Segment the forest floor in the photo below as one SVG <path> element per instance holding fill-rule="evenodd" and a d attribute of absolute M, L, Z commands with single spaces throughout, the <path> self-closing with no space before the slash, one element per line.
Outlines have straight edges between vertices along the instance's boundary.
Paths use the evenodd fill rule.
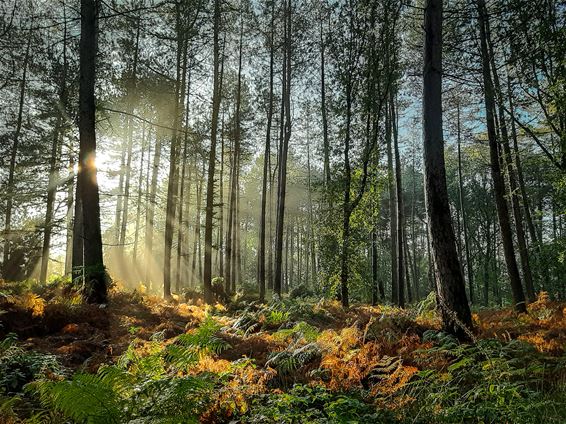
<path fill-rule="evenodd" d="M 405 311 L 389 306 L 356 305 L 346 310 L 333 300 L 289 299 L 264 305 L 238 298 L 228 305 L 207 306 L 175 301 L 169 302 L 137 292 L 113 291 L 106 307 L 81 304 L 79 296 L 58 287 L 46 289 L 22 289 L 6 283 L 0 286 L 0 375 L 0 423 L 41 422 L 141 422 L 330 422 L 414 422 L 457 422 L 562 423 L 566 421 L 566 304 L 551 301 L 543 294 L 529 308 L 529 313 L 518 317 L 510 308 L 478 310 L 474 312 L 474 341 L 463 345 L 442 332 L 432 296 Z M 113 394 L 106 400 L 84 394 L 99 388 Z M 175 391 L 189 377 L 192 385 L 180 393 Z M 108 381 L 109 370 L 115 370 L 119 378 Z M 159 391 L 147 388 L 159 383 Z M 161 398 L 170 390 L 171 397 Z"/>

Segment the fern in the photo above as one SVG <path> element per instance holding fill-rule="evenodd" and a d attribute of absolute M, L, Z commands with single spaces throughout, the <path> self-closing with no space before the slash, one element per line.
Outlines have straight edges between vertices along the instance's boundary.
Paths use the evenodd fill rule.
<path fill-rule="evenodd" d="M 91 424 L 120 423 L 123 417 L 123 401 L 118 395 L 111 384 L 100 375 L 80 374 L 75 374 L 72 380 L 59 382 L 44 380 L 40 380 L 30 385 L 30 389 L 35 389 L 39 395 L 41 401 L 44 406 L 53 408 L 60 411 L 66 416 L 74 420 Z"/>

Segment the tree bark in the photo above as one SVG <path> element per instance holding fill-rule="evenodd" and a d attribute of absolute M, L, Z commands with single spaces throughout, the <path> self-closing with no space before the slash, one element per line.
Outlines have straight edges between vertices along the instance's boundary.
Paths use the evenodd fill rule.
<path fill-rule="evenodd" d="M 461 154 L 461 130 L 460 107 L 459 101 L 457 107 L 457 144 L 458 166 L 459 192 L 459 200 L 462 217 L 462 223 L 464 240 L 464 244 L 466 260 L 466 266 L 467 272 L 470 303 L 474 303 L 473 272 L 473 265 L 471 261 L 467 224 L 466 207 L 464 197 Z"/>
<path fill-rule="evenodd" d="M 205 243 L 204 266 L 204 277 L 203 281 L 204 289 L 204 298 L 205 302 L 210 304 L 214 301 L 212 290 L 212 238 L 213 226 L 214 204 L 214 187 L 216 156 L 217 132 L 221 96 L 219 80 L 219 36 L 221 15 L 220 0 L 214 0 L 213 49 L 213 89 L 210 150 L 208 166 L 207 187 L 205 218 Z"/>
<path fill-rule="evenodd" d="M 391 273 L 391 302 L 394 304 L 398 304 L 399 294 L 397 254 L 397 227 L 396 198 L 394 174 L 392 140 L 392 125 L 390 115 L 390 108 L 386 106 L 385 130 L 385 134 L 387 150 L 387 165 L 388 175 L 387 173 L 389 195 L 390 241 Z"/>
<path fill-rule="evenodd" d="M 10 156 L 8 181 L 6 186 L 7 198 L 5 217 L 5 226 L 4 230 L 5 238 L 3 256 L 3 277 L 9 279 L 12 272 L 9 268 L 10 260 L 11 238 L 11 227 L 13 203 L 14 191 L 14 183 L 16 163 L 20 140 L 20 136 L 23 122 L 23 112 L 30 54 L 32 40 L 31 27 L 30 23 L 30 31 L 23 63 L 22 77 L 20 87 L 18 111 L 16 126 L 14 133 L 13 144 Z"/>
<path fill-rule="evenodd" d="M 107 303 L 106 277 L 103 260 L 102 242 L 100 222 L 100 212 L 96 165 L 95 98 L 95 90 L 97 35 L 97 22 L 98 4 L 96 0 L 81 0 L 80 72 L 79 95 L 79 138 L 80 142 L 79 159 L 79 171 L 78 176 L 83 219 L 84 278 L 85 288 L 83 295 L 87 303 Z"/>
<path fill-rule="evenodd" d="M 273 114 L 274 73 L 274 50 L 275 10 L 274 12 L 275 3 L 273 0 L 271 10 L 271 25 L 269 41 L 270 53 L 268 106 L 267 115 L 266 139 L 265 144 L 263 170 L 263 177 L 261 199 L 261 205 L 259 235 L 258 264 L 258 272 L 259 302 L 265 301 L 266 281 L 265 255 L 266 249 L 265 245 L 266 235 L 266 217 L 267 195 L 267 187 L 270 176 L 269 173 L 269 160 L 271 153 L 271 134 Z"/>
<path fill-rule="evenodd" d="M 290 105 L 291 87 L 291 62 L 292 10 L 292 0 L 284 0 L 285 7 L 284 56 L 283 79 L 283 99 L 285 122 L 283 130 L 283 137 L 281 141 L 279 160 L 279 168 L 276 227 L 275 265 L 274 288 L 274 294 L 281 297 L 282 261 L 282 255 L 286 193 L 287 169 L 287 160 L 290 137 L 291 137 L 291 109 Z"/>
<path fill-rule="evenodd" d="M 484 0 L 477 0 L 479 16 L 480 36 L 485 107 L 486 111 L 487 130 L 490 150 L 491 172 L 493 181 L 495 198 L 505 258 L 512 291 L 515 310 L 520 313 L 526 312 L 525 298 L 513 247 L 513 239 L 508 208 L 505 198 L 505 185 L 503 176 L 501 171 L 499 147 L 496 133 L 495 120 L 495 104 L 494 91 L 490 68 L 490 62 L 487 39 L 488 27 L 487 13 Z"/>
<path fill-rule="evenodd" d="M 395 195 L 396 203 L 396 234 L 397 278 L 397 297 L 396 302 L 399 307 L 403 308 L 405 305 L 404 291 L 405 283 L 405 273 L 404 238 L 404 217 L 403 194 L 402 180 L 401 173 L 402 173 L 398 142 L 398 136 L 396 112 L 395 101 L 393 91 L 390 97 L 389 108 L 390 106 L 390 118 L 393 131 L 393 143 L 395 166 L 395 187 L 396 191 Z"/>
<path fill-rule="evenodd" d="M 54 128 L 50 159 L 46 206 L 45 222 L 40 273 L 40 283 L 45 283 L 47 278 L 51 239 L 54 215 L 54 204 L 57 191 L 58 167 L 58 152 L 60 148 L 62 133 L 62 126 L 67 104 L 66 96 L 67 58 L 67 28 L 65 22 L 63 36 L 63 67 L 61 77 L 59 84 L 60 89 L 58 107 L 56 107 L 57 113 L 56 123 Z"/>
<path fill-rule="evenodd" d="M 326 94 L 325 67 L 325 42 L 323 30 L 323 25 L 322 6 L 321 6 L 320 29 L 320 67 L 321 89 L 321 110 L 322 120 L 323 148 L 324 170 L 324 180 L 327 188 L 331 181 L 329 152 L 330 148 L 329 144 L 327 115 Z"/>
<path fill-rule="evenodd" d="M 450 212 L 446 182 L 442 120 L 442 22 L 443 0 L 427 0 L 425 8 L 425 41 L 424 46 L 423 111 L 425 184 L 426 205 L 432 246 L 433 261 L 438 282 L 437 293 L 442 315 L 444 330 L 461 338 L 468 338 L 468 330 L 471 325 L 471 315 L 466 296 L 465 283 L 459 261 Z"/>

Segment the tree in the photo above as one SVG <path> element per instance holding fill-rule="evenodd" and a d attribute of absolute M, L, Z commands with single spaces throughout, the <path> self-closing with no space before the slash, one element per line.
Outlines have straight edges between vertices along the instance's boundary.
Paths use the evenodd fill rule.
<path fill-rule="evenodd" d="M 208 167 L 205 218 L 205 247 L 203 281 L 205 303 L 213 303 L 212 282 L 212 240 L 213 226 L 214 204 L 214 188 L 218 121 L 221 98 L 219 65 L 220 67 L 219 48 L 219 36 L 221 16 L 221 7 L 220 0 L 214 0 L 213 47 L 213 88 L 210 148 Z"/>
<path fill-rule="evenodd" d="M 77 189 L 82 211 L 82 234 L 75 234 L 75 238 L 82 238 L 83 252 L 83 271 L 84 287 L 83 296 L 88 303 L 107 303 L 107 291 L 106 278 L 103 260 L 102 241 L 100 223 L 100 211 L 96 164 L 95 95 L 96 60 L 98 17 L 98 0 L 81 0 L 80 74 L 79 101 L 79 165 Z"/>
<path fill-rule="evenodd" d="M 283 245 L 286 193 L 287 179 L 287 164 L 290 136 L 291 138 L 291 93 L 292 39 L 292 0 L 284 0 L 284 38 L 283 42 L 284 46 L 283 64 L 282 105 L 282 123 L 285 116 L 285 122 L 282 126 L 282 136 L 280 140 L 279 153 L 278 185 L 277 200 L 276 234 L 275 245 L 275 261 L 274 292 L 277 296 L 281 297 L 282 281 Z"/>
<path fill-rule="evenodd" d="M 456 248 L 456 242 L 451 220 L 446 182 L 442 120 L 442 24 L 443 0 L 426 0 L 424 26 L 425 31 L 423 83 L 423 111 L 424 157 L 426 203 L 433 258 L 438 287 L 437 294 L 445 330 L 462 338 L 467 338 L 471 322 L 471 314 L 467 301 L 464 279 Z"/>
<path fill-rule="evenodd" d="M 501 168 L 501 161 L 495 123 L 495 96 L 490 67 L 490 59 L 488 47 L 489 24 L 484 0 L 477 0 L 478 14 L 478 21 L 480 32 L 480 40 L 482 64 L 483 87 L 490 156 L 491 168 L 498 218 L 506 263 L 512 291 L 515 309 L 518 313 L 526 312 L 525 298 L 513 246 L 513 237 L 509 217 L 507 202 L 505 198 L 505 183 Z"/>
<path fill-rule="evenodd" d="M 275 1 L 271 0 L 271 21 L 268 42 L 270 51 L 269 68 L 269 85 L 267 115 L 266 133 L 266 137 L 264 155 L 262 191 L 261 198 L 261 203 L 258 256 L 258 275 L 259 297 L 261 303 L 265 298 L 266 282 L 265 254 L 266 250 L 266 216 L 267 194 L 267 189 L 269 177 L 269 163 L 271 152 L 271 134 L 273 114 L 274 80 L 274 47 L 275 17 Z"/>

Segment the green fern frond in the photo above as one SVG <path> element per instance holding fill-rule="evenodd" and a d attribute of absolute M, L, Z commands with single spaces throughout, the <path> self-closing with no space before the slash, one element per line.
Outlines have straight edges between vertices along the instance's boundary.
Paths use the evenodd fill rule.
<path fill-rule="evenodd" d="M 123 422 L 123 401 L 109 380 L 100 375 L 76 374 L 71 381 L 56 381 L 40 380 L 27 386 L 38 393 L 41 403 L 46 407 L 58 410 L 74 420 L 91 424 L 98 424 L 119 423 Z"/>

